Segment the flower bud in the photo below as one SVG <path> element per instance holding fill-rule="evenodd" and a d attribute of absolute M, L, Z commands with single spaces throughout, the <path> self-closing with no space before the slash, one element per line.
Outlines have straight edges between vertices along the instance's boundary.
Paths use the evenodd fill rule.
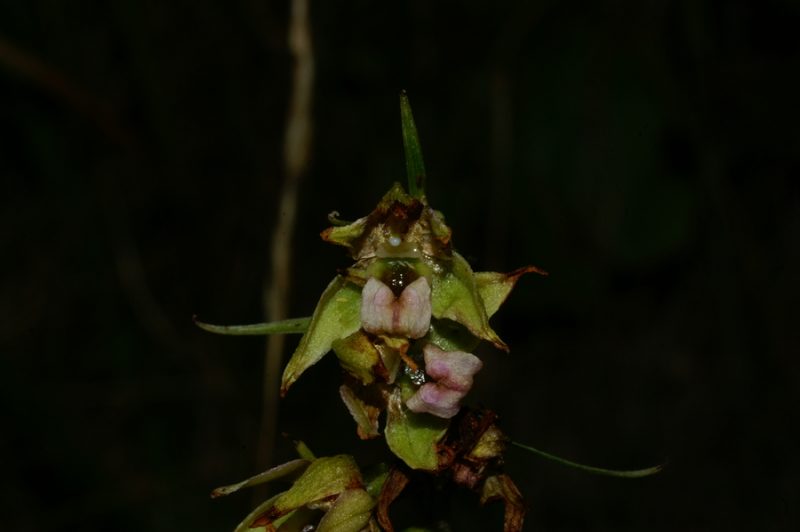
<path fill-rule="evenodd" d="M 430 285 L 425 277 L 420 277 L 404 288 L 399 297 L 395 297 L 391 289 L 378 279 L 370 277 L 362 290 L 361 316 L 362 327 L 368 332 L 375 334 L 385 334 L 416 339 L 426 335 L 429 329 L 431 317 L 431 294 Z"/>

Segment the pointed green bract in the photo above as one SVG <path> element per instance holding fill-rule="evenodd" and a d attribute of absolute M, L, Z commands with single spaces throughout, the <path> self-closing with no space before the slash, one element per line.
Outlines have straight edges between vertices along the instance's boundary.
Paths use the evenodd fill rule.
<path fill-rule="evenodd" d="M 304 441 L 299 440 L 294 442 L 295 446 L 295 450 L 300 458 L 309 461 L 313 461 L 317 459 L 317 458 Z"/>
<path fill-rule="evenodd" d="M 418 198 L 425 198 L 425 187 L 426 175 L 422 153 L 418 135 L 411 108 L 407 95 L 403 92 L 400 96 L 401 119 L 404 149 L 408 181 L 408 189 L 411 196 Z"/>
<path fill-rule="evenodd" d="M 433 316 L 440 319 L 445 318 L 455 321 L 465 326 L 478 338 L 489 341 L 499 348 L 507 351 L 509 349 L 489 325 L 486 308 L 477 287 L 473 272 L 467 261 L 459 253 L 454 252 L 449 269 L 442 275 L 434 275 L 432 290 L 432 312 Z"/>
<path fill-rule="evenodd" d="M 348 282 L 342 276 L 337 276 L 329 285 L 321 297 L 307 330 L 284 370 L 281 387 L 281 395 L 285 395 L 289 388 L 306 369 L 315 364 L 330 350 L 334 341 L 346 337 L 360 329 L 360 309 L 361 291 L 359 287 Z"/>
<path fill-rule="evenodd" d="M 302 470 L 308 466 L 310 461 L 302 459 L 296 459 L 272 468 L 266 471 L 235 484 L 217 488 L 212 492 L 211 497 L 214 498 L 231 494 L 241 489 L 265 483 L 291 475 Z"/>
<path fill-rule="evenodd" d="M 390 396 L 387 407 L 387 418 L 385 432 L 386 441 L 391 451 L 413 469 L 435 471 L 438 466 L 437 445 L 449 427 L 449 421 L 426 414 L 417 414 L 407 409 L 404 404 L 404 395 L 410 395 L 414 391 L 405 377 L 401 382 L 401 386 L 395 388 Z"/>
<path fill-rule="evenodd" d="M 212 333 L 223 335 L 258 335 L 281 334 L 302 334 L 307 330 L 312 317 L 304 317 L 302 318 L 295 318 L 273 322 L 242 325 L 218 325 L 201 322 L 195 319 L 194 322 L 199 328 Z"/>
<path fill-rule="evenodd" d="M 276 515 L 283 515 L 294 509 L 337 495 L 348 488 L 360 486 L 362 482 L 360 473 L 352 457 L 348 455 L 339 455 L 337 456 L 319 458 L 310 464 L 306 470 L 297 480 L 289 490 L 280 495 L 274 502 L 274 507 Z"/>
<path fill-rule="evenodd" d="M 520 277 L 527 273 L 538 273 L 541 275 L 547 275 L 547 273 L 540 269 L 533 266 L 527 266 L 506 274 L 494 272 L 476 272 L 474 276 L 477 289 L 484 304 L 486 313 L 488 317 L 493 316 L 506 299 Z"/>

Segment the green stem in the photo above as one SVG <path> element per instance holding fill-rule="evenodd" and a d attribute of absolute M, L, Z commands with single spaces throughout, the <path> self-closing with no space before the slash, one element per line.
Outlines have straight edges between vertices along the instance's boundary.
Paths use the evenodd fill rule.
<path fill-rule="evenodd" d="M 419 139 L 411 108 L 407 94 L 403 91 L 400 96 L 401 119 L 405 158 L 407 173 L 409 194 L 414 197 L 420 199 L 425 197 L 425 189 L 426 173 Z"/>
<path fill-rule="evenodd" d="M 243 325 L 217 325 L 205 323 L 194 319 L 195 324 L 202 329 L 212 333 L 224 335 L 258 335 L 281 334 L 303 334 L 308 328 L 312 317 L 302 317 L 272 322 Z"/>
<path fill-rule="evenodd" d="M 624 478 L 639 478 L 649 476 L 660 472 L 664 466 L 660 465 L 643 469 L 635 470 L 616 470 L 600 468 L 576 463 L 535 448 L 511 440 L 510 444 L 538 455 L 544 458 L 566 466 L 596 474 Z"/>

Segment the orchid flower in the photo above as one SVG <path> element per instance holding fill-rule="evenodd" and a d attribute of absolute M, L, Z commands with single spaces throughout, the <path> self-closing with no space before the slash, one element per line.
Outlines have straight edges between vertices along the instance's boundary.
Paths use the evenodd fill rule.
<path fill-rule="evenodd" d="M 425 372 L 437 381 L 423 384 L 412 397 L 407 400 L 406 404 L 411 411 L 418 413 L 428 413 L 438 417 L 448 419 L 454 417 L 460 409 L 460 402 L 473 385 L 473 377 L 482 367 L 482 363 L 479 358 L 472 354 L 460 351 L 446 352 L 432 344 L 427 344 L 424 348 Z"/>
<path fill-rule="evenodd" d="M 502 458 L 508 440 L 496 424 L 497 415 L 489 409 L 476 410 L 461 406 L 483 364 L 473 352 L 481 340 L 505 352 L 509 349 L 489 324 L 489 318 L 498 310 L 522 275 L 532 273 L 547 274 L 532 265 L 508 273 L 474 272 L 468 262 L 453 249 L 452 232 L 441 213 L 430 206 L 424 193 L 425 169 L 410 106 L 404 93 L 400 100 L 409 189 L 395 183 L 370 214 L 350 223 L 340 221 L 336 212 L 328 216 L 333 226 L 320 233 L 324 241 L 346 248 L 354 263 L 334 278 L 323 293 L 312 316 L 268 324 L 224 327 L 198 323 L 202 328 L 222 334 L 304 333 L 281 378 L 282 397 L 299 377 L 333 350 L 346 376 L 339 392 L 362 440 L 383 437 L 398 462 L 383 474 L 366 481 L 352 458 L 345 455 L 318 459 L 301 451 L 301 459 L 277 467 L 237 484 L 216 490 L 213 496 L 229 494 L 241 488 L 281 477 L 294 481 L 292 487 L 261 504 L 243 521 L 237 531 L 258 528 L 265 530 L 317 530 L 321 532 L 393 532 L 387 509 L 411 479 L 410 470 L 432 473 L 479 492 L 481 503 L 497 499 L 505 503 L 504 531 L 520 532 L 525 510 L 521 495 L 509 476 L 501 472 Z M 632 477 L 650 475 L 659 468 L 622 472 L 593 468 L 560 459 L 536 449 L 515 444 L 547 458 L 598 473 Z M 382 428 L 379 420 L 385 411 L 385 422 Z"/>

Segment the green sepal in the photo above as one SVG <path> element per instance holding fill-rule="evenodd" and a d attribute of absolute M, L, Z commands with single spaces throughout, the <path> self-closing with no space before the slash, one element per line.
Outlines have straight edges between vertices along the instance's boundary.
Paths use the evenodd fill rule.
<path fill-rule="evenodd" d="M 408 188 L 409 192 L 413 197 L 420 198 L 425 198 L 425 188 L 426 174 L 421 147 L 409 100 L 405 92 L 401 92 L 400 101 L 402 132 L 408 181 Z"/>
<path fill-rule="evenodd" d="M 302 317 L 272 322 L 241 325 L 218 325 L 202 322 L 194 318 L 195 325 L 204 330 L 215 334 L 226 335 L 258 335 L 281 334 L 301 334 L 307 331 L 312 317 Z"/>
<path fill-rule="evenodd" d="M 238 483 L 217 488 L 211 493 L 211 497 L 215 498 L 231 494 L 241 489 L 261 484 L 292 475 L 301 471 L 310 465 L 310 461 L 302 459 L 296 459 L 272 468 Z"/>
<path fill-rule="evenodd" d="M 363 486 L 359 470 L 351 456 L 347 455 L 338 455 L 336 456 L 319 458 L 310 464 L 306 470 L 295 482 L 290 489 L 282 494 L 275 500 L 273 513 L 277 516 L 281 516 L 297 508 L 335 496 L 347 489 Z"/>
<path fill-rule="evenodd" d="M 370 495 L 374 498 L 378 497 L 389 474 L 389 468 L 385 463 L 381 462 L 364 472 L 364 478 L 366 486 L 365 488 Z"/>
<path fill-rule="evenodd" d="M 371 511 L 375 504 L 375 500 L 363 489 L 350 489 L 341 493 L 336 499 L 333 505 L 320 521 L 316 529 L 317 532 L 359 532 L 367 525 L 371 517 Z"/>
<path fill-rule="evenodd" d="M 432 316 L 441 319 L 446 318 L 460 323 L 469 329 L 476 337 L 493 343 L 496 347 L 508 351 L 508 347 L 498 336 L 489 324 L 486 307 L 478 289 L 474 274 L 467 261 L 459 253 L 454 252 L 448 269 L 442 274 L 434 276 L 432 290 Z"/>
<path fill-rule="evenodd" d="M 322 238 L 328 242 L 346 247 L 352 250 L 356 241 L 361 238 L 368 225 L 368 218 L 364 217 L 346 225 L 340 225 L 331 227 L 325 230 L 321 234 Z"/>
<path fill-rule="evenodd" d="M 281 386 L 281 395 L 284 396 L 290 387 L 306 369 L 315 364 L 329 351 L 336 340 L 349 336 L 360 328 L 360 315 L 361 289 L 353 284 L 348 282 L 341 276 L 337 276 L 329 285 L 322 295 L 313 315 L 308 329 L 288 363 L 284 371 Z"/>
<path fill-rule="evenodd" d="M 476 286 L 484 305 L 487 317 L 493 316 L 506 299 L 520 277 L 525 274 L 530 273 L 537 273 L 541 275 L 548 275 L 546 272 L 534 266 L 527 266 L 513 271 L 509 273 L 485 272 L 475 272 L 474 277 Z"/>
<path fill-rule="evenodd" d="M 413 469 L 435 471 L 438 466 L 437 445 L 446 432 L 450 421 L 427 414 L 420 414 L 412 412 L 405 406 L 405 400 L 413 394 L 416 389 L 406 377 L 399 380 L 400 386 L 395 387 L 388 401 L 385 434 L 387 443 L 391 451 Z"/>

